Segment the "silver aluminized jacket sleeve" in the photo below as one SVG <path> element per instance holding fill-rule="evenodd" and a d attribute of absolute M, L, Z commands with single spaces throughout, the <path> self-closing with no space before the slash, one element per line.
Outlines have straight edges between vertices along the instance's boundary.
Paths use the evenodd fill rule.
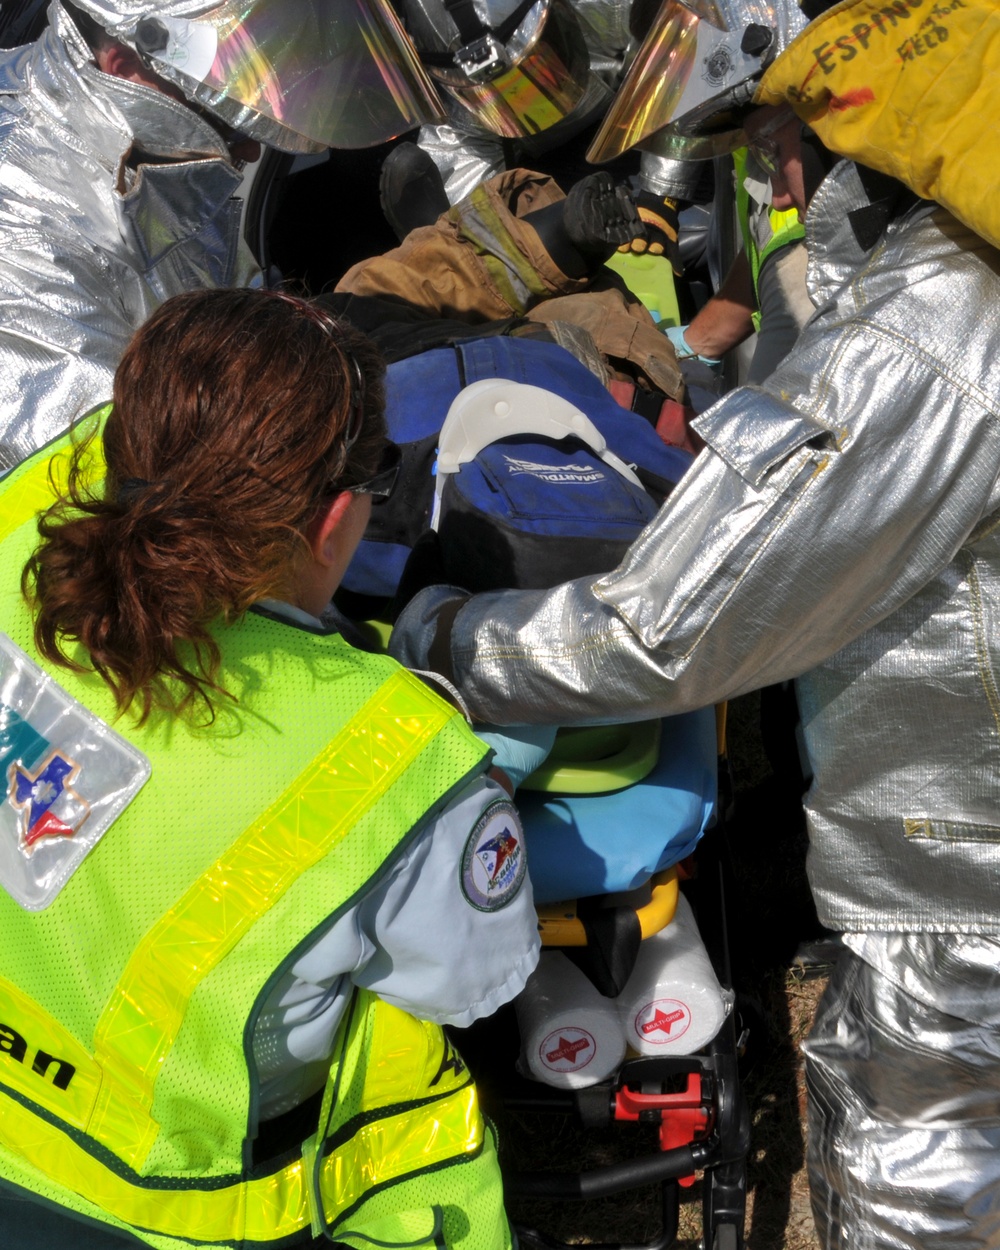
<path fill-rule="evenodd" d="M 899 405 L 891 380 L 912 371 L 913 348 L 869 327 L 814 333 L 766 389 L 743 388 L 720 402 L 697 426 L 710 446 L 614 572 L 596 583 L 586 578 L 546 592 L 479 595 L 459 611 L 452 632 L 453 674 L 475 716 L 503 721 L 580 721 L 635 719 L 684 711 L 801 674 L 832 655 L 902 605 L 948 565 L 984 515 L 997 506 L 1000 433 L 986 397 L 954 396 L 949 383 L 928 370 L 919 403 Z M 838 429 L 826 424 L 833 389 L 846 423 Z M 883 386 L 872 376 L 871 363 L 877 360 Z"/>
<path fill-rule="evenodd" d="M 477 596 L 459 609 L 451 637 L 452 672 L 474 716 L 503 723 L 623 720 L 677 712 L 794 676 L 814 779 L 806 804 L 810 836 L 809 874 L 821 920 L 833 929 L 1000 933 L 994 885 L 1000 874 L 1000 485 L 1000 256 L 932 204 L 916 205 L 888 225 L 873 248 L 863 252 L 854 235 L 851 214 L 869 207 L 855 167 L 843 162 L 828 175 L 811 203 L 807 228 L 810 291 L 817 312 L 784 362 L 764 386 L 736 390 L 698 420 L 708 448 L 615 572 L 543 593 Z"/>

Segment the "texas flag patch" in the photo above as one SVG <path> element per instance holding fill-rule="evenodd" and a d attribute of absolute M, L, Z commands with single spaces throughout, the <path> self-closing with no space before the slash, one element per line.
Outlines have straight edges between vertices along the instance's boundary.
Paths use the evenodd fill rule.
<path fill-rule="evenodd" d="M 6 790 L 0 805 L 0 886 L 26 910 L 47 908 L 107 830 L 130 803 L 150 775 L 150 764 L 142 753 L 54 681 L 51 676 L 7 637 L 0 633 L 0 775 Z"/>
<path fill-rule="evenodd" d="M 80 765 L 58 750 L 52 750 L 37 769 L 31 771 L 18 761 L 8 767 L 8 801 L 21 815 L 21 847 L 29 855 L 34 846 L 44 838 L 73 837 L 90 814 L 90 804 L 75 791 L 72 786 L 80 772 Z"/>

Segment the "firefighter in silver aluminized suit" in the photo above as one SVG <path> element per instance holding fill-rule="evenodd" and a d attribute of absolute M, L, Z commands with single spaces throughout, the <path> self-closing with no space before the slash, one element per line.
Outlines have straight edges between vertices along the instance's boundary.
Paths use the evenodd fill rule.
<path fill-rule="evenodd" d="M 414 598 L 397 626 L 393 652 L 415 667 L 436 667 L 453 678 L 476 717 L 500 723 L 599 722 L 677 713 L 795 677 L 814 780 L 807 801 L 811 844 L 808 867 L 821 921 L 844 934 L 846 945 L 806 1044 L 813 1204 L 822 1243 L 838 1250 L 994 1250 L 1000 1243 L 1000 304 L 1000 252 L 961 221 L 962 177 L 949 212 L 871 167 L 887 146 L 873 142 L 868 167 L 833 155 L 838 128 L 870 116 L 920 142 L 933 124 L 944 128 L 942 153 L 971 93 L 992 80 L 976 69 L 983 55 L 1000 55 L 995 3 L 849 0 L 805 23 L 792 4 L 714 0 L 722 30 L 679 2 L 666 5 L 609 120 L 603 141 L 625 147 L 665 120 L 679 132 L 742 126 L 754 152 L 771 169 L 775 208 L 807 208 L 808 284 L 816 312 L 783 364 L 762 385 L 733 390 L 694 424 L 708 447 L 615 572 L 548 591 L 467 595 L 433 587 Z M 849 93 L 826 88 L 827 74 L 881 48 L 900 91 L 928 66 L 935 89 L 913 93 L 913 113 L 900 116 L 883 81 L 874 76 Z M 641 104 L 666 84 L 675 110 L 665 116 Z M 953 60 L 960 33 L 972 29 L 964 65 Z M 995 134 L 987 114 L 964 133 Z M 808 68 L 797 77 L 783 69 L 795 57 Z"/>
<path fill-rule="evenodd" d="M 198 0 L 79 0 L 74 8 L 52 0 L 48 27 L 37 42 L 0 56 L 0 473 L 66 429 L 72 419 L 108 397 L 114 367 L 133 330 L 167 297 L 188 289 L 259 283 L 257 266 L 240 238 L 240 161 L 257 156 L 260 141 L 290 152 L 316 152 L 330 146 L 366 146 L 441 115 L 441 106 L 407 39 L 383 0 L 361 0 L 348 6 L 327 0 L 248 0 L 237 7 Z"/>
<path fill-rule="evenodd" d="M 449 112 L 447 122 L 422 126 L 417 143 L 439 168 L 449 202 L 454 205 L 507 167 L 504 141 L 517 141 L 517 164 L 535 168 L 539 158 L 603 116 L 637 44 L 629 26 L 635 0 L 393 0 Z M 700 167 L 669 147 L 642 155 L 640 185 L 651 201 L 690 198 L 701 177 Z"/>

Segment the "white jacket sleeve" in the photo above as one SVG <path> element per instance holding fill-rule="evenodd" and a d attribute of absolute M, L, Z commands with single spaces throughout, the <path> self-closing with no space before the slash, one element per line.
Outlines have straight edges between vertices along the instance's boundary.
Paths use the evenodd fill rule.
<path fill-rule="evenodd" d="M 370 989 L 386 1001 L 421 1018 L 462 1027 L 494 1011 L 518 993 L 536 964 L 540 946 L 519 816 L 503 788 L 480 774 L 430 816 L 423 830 L 356 906 L 347 911 L 279 980 L 264 1005 L 254 1034 L 254 1055 L 260 1077 L 262 1116 L 267 1119 L 296 1104 L 322 1084 L 338 1027 L 354 986 Z"/>
<path fill-rule="evenodd" d="M 364 964 L 353 973 L 353 981 L 417 1016 L 462 1027 L 496 1010 L 520 991 L 538 959 L 539 942 L 520 819 L 513 804 L 499 784 L 481 775 L 452 800 L 396 866 L 390 878 L 369 894 L 357 908 L 358 930 L 369 952 Z"/>

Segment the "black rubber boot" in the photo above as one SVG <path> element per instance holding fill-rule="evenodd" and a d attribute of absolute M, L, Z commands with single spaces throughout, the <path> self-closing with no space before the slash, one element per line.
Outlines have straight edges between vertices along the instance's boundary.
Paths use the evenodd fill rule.
<path fill-rule="evenodd" d="M 393 149 L 383 163 L 379 184 L 380 203 L 386 219 L 401 242 L 410 231 L 419 227 L 433 224 L 440 215 L 448 210 L 449 204 L 441 175 L 430 156 L 410 142 L 404 142 Z"/>
<path fill-rule="evenodd" d="M 577 182 L 563 201 L 527 214 L 524 219 L 534 228 L 552 259 L 568 277 L 582 277 L 605 261 L 621 246 L 643 231 L 643 227 L 634 204 L 626 188 L 615 185 L 609 172 L 599 171 Z"/>

